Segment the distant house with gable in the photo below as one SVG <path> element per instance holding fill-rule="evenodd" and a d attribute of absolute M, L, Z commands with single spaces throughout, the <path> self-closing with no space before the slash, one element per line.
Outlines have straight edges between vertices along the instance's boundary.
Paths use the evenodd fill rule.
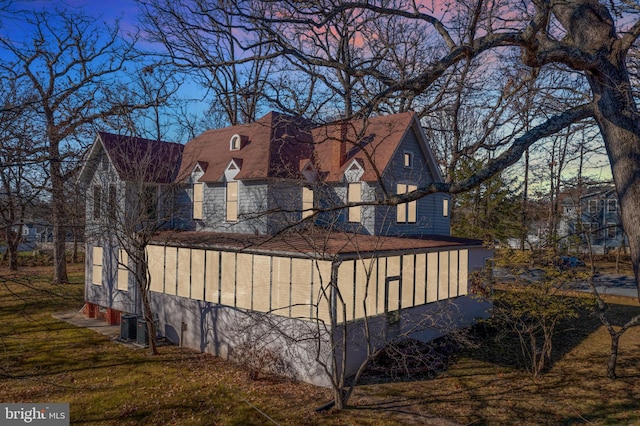
<path fill-rule="evenodd" d="M 172 210 L 174 214 L 147 248 L 150 269 L 152 302 L 161 333 L 175 343 L 236 360 L 248 340 L 247 322 L 260 317 L 261 322 L 250 328 L 254 334 L 267 333 L 275 323 L 292 334 L 316 330 L 315 339 L 288 339 L 273 335 L 266 350 L 286 360 L 294 377 L 325 386 L 328 379 L 320 361 L 335 354 L 335 344 L 348 329 L 347 370 L 352 371 L 364 357 L 363 323 L 367 321 L 376 347 L 403 335 L 427 341 L 486 316 L 488 304 L 469 294 L 469 275 L 492 255 L 479 241 L 453 238 L 449 235 L 449 195 L 438 193 L 395 206 L 382 202 L 393 195 L 407 193 L 443 179 L 415 113 L 406 113 L 319 125 L 308 120 L 272 112 L 253 123 L 208 131 L 183 145 L 99 133 L 89 154 L 80 179 L 90 196 L 87 202 L 87 228 L 106 219 L 128 184 L 135 180 L 147 181 L 151 192 L 169 184 L 177 189 Z M 139 313 L 139 294 L 128 271 L 122 268 L 122 250 L 107 236 L 87 240 L 85 299 L 89 315 L 103 315 L 115 323 L 122 313 Z M 145 156 L 155 151 L 164 155 Z M 163 176 L 153 175 L 161 168 Z"/>

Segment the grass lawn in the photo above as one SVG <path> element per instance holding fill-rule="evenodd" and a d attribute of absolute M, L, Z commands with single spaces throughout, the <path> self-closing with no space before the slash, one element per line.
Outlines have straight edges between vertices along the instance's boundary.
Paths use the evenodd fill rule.
<path fill-rule="evenodd" d="M 19 275 L 9 275 L 4 269 L 0 273 L 0 402 L 70 402 L 72 424 L 178 424 L 183 425 L 246 424 L 438 424 L 640 424 L 640 328 L 631 329 L 622 338 L 617 381 L 606 380 L 605 373 L 609 336 L 596 317 L 588 313 L 562 328 L 554 347 L 556 351 L 552 368 L 536 381 L 517 363 L 519 349 L 516 344 L 485 339 L 479 347 L 458 353 L 448 369 L 434 379 L 374 384 L 359 387 L 351 401 L 352 408 L 341 412 L 316 413 L 315 408 L 331 399 L 330 391 L 310 385 L 263 377 L 252 381 L 241 368 L 217 358 L 176 347 L 160 347 L 160 356 L 150 357 L 146 350 L 116 343 L 93 331 L 79 328 L 52 318 L 51 313 L 82 308 L 82 268 L 74 265 L 71 270 L 72 285 L 50 286 L 50 270 L 42 267 L 25 268 Z M 636 300 L 612 299 L 611 312 L 621 319 L 640 314 Z"/>

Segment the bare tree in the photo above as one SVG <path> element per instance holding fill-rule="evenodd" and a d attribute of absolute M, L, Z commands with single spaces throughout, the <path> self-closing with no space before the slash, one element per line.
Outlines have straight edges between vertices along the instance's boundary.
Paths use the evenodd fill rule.
<path fill-rule="evenodd" d="M 234 125 L 254 121 L 264 102 L 267 80 L 272 71 L 271 54 L 268 45 L 255 41 L 260 39 L 260 33 L 243 32 L 241 27 L 236 25 L 234 15 L 228 11 L 229 6 L 227 2 L 211 3 L 203 1 L 197 1 L 178 3 L 165 0 L 140 0 L 140 5 L 143 12 L 142 24 L 148 39 L 161 45 L 165 50 L 162 54 L 175 68 L 191 77 L 208 93 L 214 96 L 209 100 L 211 116 L 217 117 L 214 124 L 220 127 L 224 124 Z"/>
<path fill-rule="evenodd" d="M 40 195 L 43 186 L 47 180 L 43 170 L 43 164 L 44 160 L 41 154 L 41 147 L 37 140 L 32 136 L 31 116 L 25 113 L 25 104 L 28 100 L 27 95 L 16 86 L 16 80 L 3 80 L 2 85 L 0 117 L 0 156 L 2 160 L 0 164 L 0 220 L 2 233 L 6 242 L 6 248 L 5 257 L 8 256 L 10 270 L 18 270 L 18 249 L 23 237 L 22 232 L 24 228 L 26 218 L 34 203 Z"/>
<path fill-rule="evenodd" d="M 465 18 L 466 11 L 451 15 L 407 2 L 390 7 L 374 2 L 356 2 L 335 4 L 275 2 L 261 8 L 250 2 L 237 2 L 232 12 L 243 29 L 254 28 L 261 34 L 269 34 L 264 42 L 272 44 L 278 53 L 308 65 L 346 71 L 352 77 L 376 79 L 383 88 L 376 93 L 361 112 L 375 111 L 378 105 L 393 94 L 404 91 L 425 92 L 441 81 L 450 69 L 463 61 L 510 49 L 520 54 L 521 64 L 528 67 L 543 68 L 579 76 L 583 84 L 583 96 L 568 107 L 541 118 L 527 131 L 521 130 L 510 139 L 509 144 L 480 171 L 467 179 L 419 189 L 408 195 L 391 199 L 390 203 L 404 202 L 437 191 L 458 193 L 470 188 L 504 168 L 516 163 L 529 146 L 560 131 L 573 123 L 590 118 L 595 120 L 607 149 L 621 205 L 623 223 L 628 236 L 636 278 L 640 280 L 640 219 L 635 213 L 640 207 L 640 187 L 637 183 L 640 165 L 635 159 L 640 155 L 640 123 L 626 66 L 627 56 L 640 32 L 640 25 L 632 19 L 638 8 L 627 6 L 618 10 L 625 14 L 618 26 L 607 5 L 591 0 L 533 1 L 522 4 L 522 9 L 496 3 L 476 2 L 477 19 L 471 20 Z M 310 27 L 328 26 L 343 13 L 352 10 L 368 11 L 382 17 L 395 16 L 421 23 L 424 33 L 437 38 L 444 47 L 432 56 L 424 70 L 414 75 L 394 78 L 363 60 L 363 66 L 347 65 L 331 58 L 320 58 L 300 49 L 281 28 L 287 23 L 306 24 Z M 470 31 L 455 30 L 471 22 Z"/>
<path fill-rule="evenodd" d="M 136 56 L 132 44 L 121 38 L 118 27 L 109 28 L 102 24 L 97 24 L 93 18 L 70 10 L 17 12 L 27 32 L 23 38 L 13 40 L 7 35 L 0 36 L 0 47 L 6 59 L 0 66 L 0 70 L 11 78 L 27 86 L 33 95 L 27 105 L 34 112 L 32 138 L 43 141 L 48 167 L 52 200 L 52 216 L 54 239 L 54 283 L 62 283 L 67 281 L 65 258 L 66 221 L 65 216 L 67 202 L 64 190 L 65 183 L 75 172 L 79 164 L 78 159 L 83 149 L 79 142 L 92 124 L 107 117 L 119 114 L 125 109 L 131 109 L 137 106 L 117 104 L 113 102 L 126 86 L 119 79 L 127 62 Z"/>

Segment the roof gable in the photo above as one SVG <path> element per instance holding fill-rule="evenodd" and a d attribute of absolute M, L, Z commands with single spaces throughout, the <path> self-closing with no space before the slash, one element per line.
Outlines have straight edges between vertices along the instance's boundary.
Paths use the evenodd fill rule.
<path fill-rule="evenodd" d="M 154 183 L 169 183 L 174 182 L 181 159 L 184 146 L 181 144 L 113 134 L 100 131 L 98 138 L 104 148 L 105 152 L 121 180 L 130 181 L 138 181 Z"/>

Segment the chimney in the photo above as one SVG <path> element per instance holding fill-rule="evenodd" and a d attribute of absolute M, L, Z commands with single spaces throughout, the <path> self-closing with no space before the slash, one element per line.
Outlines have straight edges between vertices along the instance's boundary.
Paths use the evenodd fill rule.
<path fill-rule="evenodd" d="M 333 145 L 332 153 L 333 169 L 338 170 L 342 165 L 346 159 L 346 148 L 348 132 L 348 123 L 347 119 L 340 119 L 339 124 L 339 128 L 340 134 L 336 139 L 332 141 Z"/>

